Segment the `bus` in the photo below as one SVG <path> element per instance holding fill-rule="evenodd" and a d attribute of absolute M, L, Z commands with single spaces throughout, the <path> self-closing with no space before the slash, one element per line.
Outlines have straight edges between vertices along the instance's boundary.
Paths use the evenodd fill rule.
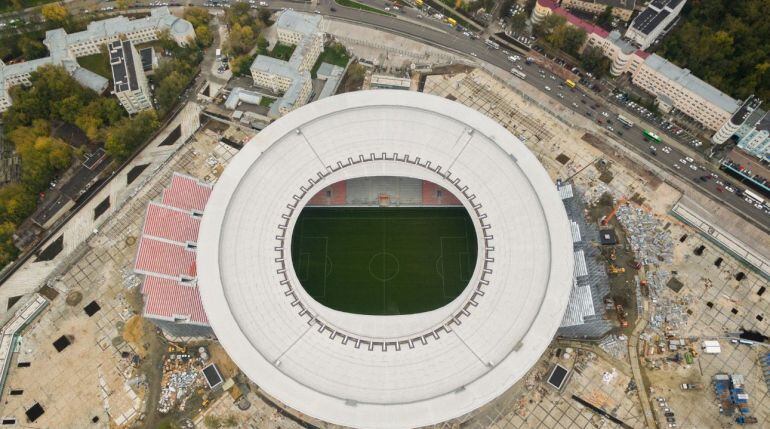
<path fill-rule="evenodd" d="M 517 77 L 521 79 L 525 79 L 526 78 L 526 74 L 514 68 L 512 68 L 511 71 L 512 74 Z"/>
<path fill-rule="evenodd" d="M 618 121 L 626 128 L 628 129 L 634 126 L 634 123 L 622 115 L 618 114 L 617 117 Z"/>
<path fill-rule="evenodd" d="M 656 134 L 648 130 L 644 130 L 643 133 L 644 137 L 649 140 L 654 142 L 655 143 L 661 143 L 661 138 Z"/>
<path fill-rule="evenodd" d="M 453 27 L 455 27 L 457 25 L 457 21 L 455 19 L 448 17 L 447 19 L 446 17 L 446 22 L 452 26 Z"/>
<path fill-rule="evenodd" d="M 569 88 L 575 88 L 576 86 L 576 84 L 574 82 L 570 80 L 566 80 L 565 83 Z"/>
<path fill-rule="evenodd" d="M 760 204 L 764 204 L 764 199 L 755 193 L 747 189 L 743 191 L 743 195 L 744 195 L 750 198 Z"/>
<path fill-rule="evenodd" d="M 500 48 L 499 44 L 495 42 L 490 39 L 486 39 L 485 42 L 485 44 L 494 49 L 498 49 Z"/>

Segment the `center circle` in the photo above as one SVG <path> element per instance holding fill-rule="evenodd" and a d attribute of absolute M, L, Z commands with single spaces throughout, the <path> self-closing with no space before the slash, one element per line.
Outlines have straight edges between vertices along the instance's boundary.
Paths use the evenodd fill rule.
<path fill-rule="evenodd" d="M 393 254 L 386 252 L 381 252 L 374 255 L 369 262 L 369 272 L 374 278 L 380 281 L 387 281 L 392 279 L 399 273 L 399 266 L 398 259 Z"/>

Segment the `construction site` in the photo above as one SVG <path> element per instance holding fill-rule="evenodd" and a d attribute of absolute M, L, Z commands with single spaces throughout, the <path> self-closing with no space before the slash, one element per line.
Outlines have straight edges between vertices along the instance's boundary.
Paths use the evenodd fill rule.
<path fill-rule="evenodd" d="M 525 143 L 541 162 L 561 191 L 571 219 L 579 230 L 574 249 L 585 257 L 586 269 L 576 284 L 590 290 L 582 305 L 575 307 L 547 352 L 523 380 L 489 404 L 471 414 L 438 427 L 562 428 L 567 427 L 671 427 L 704 428 L 752 425 L 765 428 L 770 418 L 769 282 L 765 274 L 750 266 L 743 257 L 719 244 L 677 214 L 677 207 L 692 200 L 706 212 L 713 212 L 723 226 L 737 223 L 736 219 L 709 207 L 708 203 L 624 149 L 590 122 L 572 119 L 551 100 L 523 84 L 513 84 L 499 71 L 454 64 L 412 76 L 413 88 L 470 106 L 494 119 Z M 80 246 L 70 259 L 46 280 L 44 290 L 8 319 L 3 332 L 13 338 L 3 389 L 3 424 L 66 428 L 99 427 L 225 427 L 261 428 L 335 427 L 283 406 L 243 375 L 211 335 L 169 335 L 144 314 L 142 276 L 133 271 L 149 203 L 161 201 L 176 172 L 210 186 L 256 131 L 211 120 L 172 152 L 157 170 L 143 177 L 138 192 Z M 351 40 L 353 54 L 370 55 L 382 47 Z M 437 61 L 446 61 L 449 56 L 431 51 Z M 390 35 L 405 50 L 406 42 Z M 80 405 L 71 407 L 75 395 Z"/>

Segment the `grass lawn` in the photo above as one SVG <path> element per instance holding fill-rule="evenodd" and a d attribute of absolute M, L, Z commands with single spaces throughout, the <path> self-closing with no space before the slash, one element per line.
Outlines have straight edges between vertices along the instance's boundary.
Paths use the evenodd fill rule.
<path fill-rule="evenodd" d="M 388 16 L 394 16 L 394 15 L 383 10 L 372 7 L 352 0 L 333 0 L 338 4 L 342 6 L 366 11 L 380 14 Z"/>
<path fill-rule="evenodd" d="M 270 51 L 269 56 L 286 61 L 289 60 L 296 46 L 292 45 L 288 45 L 277 43 L 274 47 L 272 51 Z"/>
<path fill-rule="evenodd" d="M 323 50 L 325 51 L 321 54 L 311 70 L 311 76 L 315 79 L 317 71 L 324 62 L 339 66 L 345 68 L 350 58 L 344 46 L 340 44 L 333 44 Z"/>
<path fill-rule="evenodd" d="M 305 290 L 320 303 L 336 310 L 358 314 L 383 315 L 414 314 L 439 308 L 455 298 L 465 289 L 476 265 L 477 245 L 472 221 L 464 208 L 341 208 L 311 207 L 302 211 L 294 230 L 291 249 L 294 268 Z"/>
<path fill-rule="evenodd" d="M 268 107 L 272 105 L 272 103 L 276 101 L 276 99 L 274 98 L 263 96 L 262 97 L 259 104 L 260 104 L 260 106 Z"/>
<path fill-rule="evenodd" d="M 95 54 L 78 58 L 77 62 L 84 68 L 100 75 L 108 79 L 112 79 L 112 76 L 108 58 L 106 54 L 100 53 L 99 54 Z"/>

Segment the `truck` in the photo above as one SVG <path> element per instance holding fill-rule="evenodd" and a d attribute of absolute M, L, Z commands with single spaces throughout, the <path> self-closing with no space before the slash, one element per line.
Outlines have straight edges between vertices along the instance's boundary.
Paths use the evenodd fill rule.
<path fill-rule="evenodd" d="M 216 49 L 215 53 L 216 55 L 216 59 L 219 60 L 221 59 L 221 49 L 217 48 L 219 49 Z"/>
<path fill-rule="evenodd" d="M 703 385 L 700 383 L 684 383 L 680 385 L 680 386 L 682 390 L 699 390 L 703 389 Z"/>

